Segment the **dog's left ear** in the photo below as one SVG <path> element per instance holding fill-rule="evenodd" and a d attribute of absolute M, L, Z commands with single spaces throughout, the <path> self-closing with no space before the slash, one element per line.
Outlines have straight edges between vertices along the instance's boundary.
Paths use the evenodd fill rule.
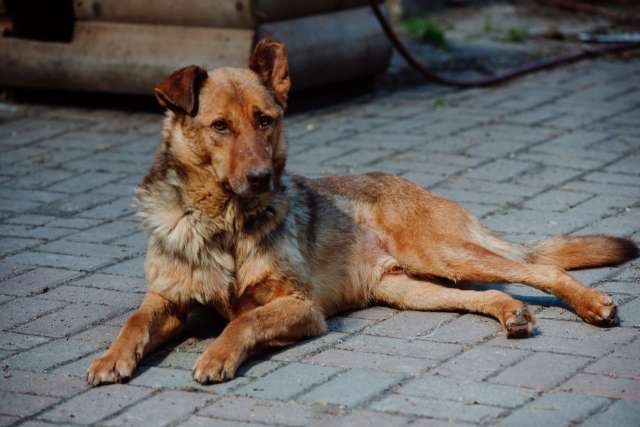
<path fill-rule="evenodd" d="M 259 41 L 249 61 L 249 68 L 256 73 L 267 87 L 272 91 L 280 105 L 285 109 L 291 84 L 289 76 L 287 52 L 287 48 L 285 44 L 271 38 L 266 38 Z"/>
<path fill-rule="evenodd" d="M 191 116 L 196 116 L 198 109 L 199 92 L 203 82 L 205 81 L 208 75 L 207 71 L 200 67 L 195 65 L 190 65 L 176 71 L 165 80 L 156 86 L 154 90 L 155 95 L 158 102 L 163 108 L 167 108 L 177 113 L 185 113 Z"/>

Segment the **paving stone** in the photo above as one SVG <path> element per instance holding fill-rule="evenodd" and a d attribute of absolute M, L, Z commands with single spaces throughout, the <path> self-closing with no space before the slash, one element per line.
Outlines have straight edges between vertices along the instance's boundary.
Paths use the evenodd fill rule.
<path fill-rule="evenodd" d="M 0 391 L 0 413 L 11 416 L 24 417 L 32 415 L 58 402 L 61 399 L 57 398 L 44 396 L 40 396 L 11 392 L 11 393 Z"/>
<path fill-rule="evenodd" d="M 630 302 L 623 305 L 619 308 L 620 325 L 623 326 L 636 327 L 634 328 L 640 327 L 640 298 L 636 298 Z"/>
<path fill-rule="evenodd" d="M 457 317 L 457 315 L 450 313 L 418 312 L 416 311 L 402 311 L 394 316 L 375 325 L 365 329 L 364 332 L 368 334 L 402 338 L 410 338 L 425 335 L 430 331 Z"/>
<path fill-rule="evenodd" d="M 432 372 L 437 374 L 458 379 L 480 381 L 525 358 L 529 353 L 526 351 L 515 349 L 498 348 L 486 346 L 474 347 L 464 352 L 441 365 Z"/>
<path fill-rule="evenodd" d="M 0 139 L 11 145 L 20 146 L 42 139 L 49 138 L 78 126 L 78 123 L 55 120 L 44 120 L 41 118 L 23 118 L 7 123 L 3 123 L 0 129 Z"/>
<path fill-rule="evenodd" d="M 60 373 L 47 374 L 43 373 L 36 373 L 25 371 L 9 370 L 4 372 L 2 382 L 0 382 L 0 390 L 8 392 L 33 394 L 56 397 L 68 397 L 76 394 L 88 388 L 86 381 Z"/>
<path fill-rule="evenodd" d="M 209 395 L 198 393 L 193 393 L 182 391 L 164 391 L 128 409 L 123 413 L 103 424 L 110 426 L 132 425 L 141 426 L 163 426 L 171 424 L 184 418 L 199 408 L 204 406 L 210 401 L 214 399 Z"/>
<path fill-rule="evenodd" d="M 97 206 L 101 204 L 106 203 L 115 199 L 115 197 L 92 192 L 74 195 L 52 203 L 41 209 L 46 210 L 49 214 L 53 213 L 62 216 L 68 216 Z"/>
<path fill-rule="evenodd" d="M 588 366 L 584 371 L 588 373 L 606 375 L 612 378 L 617 378 L 619 377 L 640 380 L 640 360 L 631 360 L 624 358 L 620 358 L 609 355 L 597 361 L 593 364 Z"/>
<path fill-rule="evenodd" d="M 489 406 L 474 404 L 468 404 L 452 401 L 426 399 L 417 397 L 392 394 L 371 405 L 372 409 L 376 410 L 430 417 L 450 422 L 461 421 L 475 423 L 493 423 L 502 414 L 506 412 L 504 409 Z"/>
<path fill-rule="evenodd" d="M 35 239 L 45 241 L 62 237 L 71 234 L 70 230 L 61 229 L 47 226 L 41 226 L 37 227 L 21 225 L 2 224 L 0 227 L 0 235 L 18 237 L 24 239 Z"/>
<path fill-rule="evenodd" d="M 520 340 L 516 341 L 507 339 L 506 337 L 499 337 L 490 341 L 489 344 L 503 347 L 524 349 L 540 351 L 547 351 L 557 353 L 578 355 L 594 357 L 599 357 L 613 350 L 615 344 L 610 342 L 604 341 L 595 337 L 591 337 L 580 340 L 570 339 L 555 336 L 551 336 L 543 334 L 524 340 Z"/>
<path fill-rule="evenodd" d="M 360 334 L 351 337 L 343 342 L 337 344 L 335 347 L 360 352 L 378 353 L 397 356 L 405 356 L 415 358 L 424 358 L 436 360 L 442 360 L 447 359 L 462 351 L 463 347 L 457 344 L 441 343 L 424 341 L 420 339 L 410 340 L 378 336 L 364 335 Z"/>
<path fill-rule="evenodd" d="M 9 332 L 0 332 L 0 349 L 4 350 L 13 351 L 25 350 L 48 341 L 48 338 L 41 337 L 22 334 L 18 334 Z"/>
<path fill-rule="evenodd" d="M 2 328 L 7 330 L 24 323 L 32 319 L 50 312 L 63 308 L 66 304 L 61 302 L 41 300 L 35 300 L 31 298 L 16 298 L 7 306 L 0 310 L 0 324 Z"/>
<path fill-rule="evenodd" d="M 549 210 L 558 211 L 564 211 L 573 207 L 593 197 L 593 195 L 586 193 L 555 190 L 551 190 L 543 193 L 525 202 L 523 206 L 530 209 L 545 211 Z"/>
<path fill-rule="evenodd" d="M 631 359 L 640 359 L 640 339 L 637 339 L 620 347 L 612 354 L 613 356 Z"/>
<path fill-rule="evenodd" d="M 337 332 L 351 333 L 356 332 L 360 330 L 373 323 L 373 320 L 337 316 L 332 318 L 328 322 L 328 326 L 329 330 Z"/>
<path fill-rule="evenodd" d="M 578 374 L 572 378 L 561 386 L 561 389 L 569 392 L 594 396 L 600 396 L 628 400 L 640 401 L 640 381 L 624 378 L 612 378 L 607 376 L 588 374 Z"/>
<path fill-rule="evenodd" d="M 143 299 L 143 295 L 139 293 L 122 292 L 105 289 L 83 287 L 68 285 L 62 285 L 40 296 L 42 298 L 69 302 L 82 303 L 93 303 L 112 306 L 122 308 L 137 308 L 141 303 Z"/>
<path fill-rule="evenodd" d="M 14 416 L 4 415 L 0 415 L 0 426 L 4 426 L 3 427 L 12 425 L 16 423 L 20 420 L 20 417 Z"/>
<path fill-rule="evenodd" d="M 104 324 L 100 324 L 71 336 L 70 338 L 76 340 L 92 344 L 97 348 L 105 348 L 113 342 L 121 330 L 121 327 Z"/>
<path fill-rule="evenodd" d="M 388 372 L 413 373 L 414 374 L 425 370 L 436 365 L 436 361 L 426 359 L 370 353 L 365 353 L 335 349 L 329 349 L 303 360 L 306 362 L 326 366 L 333 366 L 345 368 L 355 368 L 359 367 Z"/>
<path fill-rule="evenodd" d="M 61 310 L 44 316 L 19 327 L 14 330 L 18 332 L 58 338 L 63 337 L 86 328 L 93 323 L 112 316 L 121 310 L 119 307 L 115 307 L 88 303 L 76 303 L 67 306 Z"/>
<path fill-rule="evenodd" d="M 3 281 L 7 279 L 25 272 L 31 269 L 30 267 L 18 264 L 10 263 L 4 260 L 0 260 L 0 281 Z"/>
<path fill-rule="evenodd" d="M 96 273 L 71 282 L 72 286 L 97 288 L 104 289 L 110 289 L 120 291 L 141 293 L 142 292 L 146 292 L 146 285 L 143 278 L 134 278 L 108 274 Z"/>
<path fill-rule="evenodd" d="M 437 341 L 466 344 L 472 344 L 476 342 L 482 341 L 489 337 L 501 332 L 502 329 L 499 323 L 494 320 L 475 315 L 464 315 L 432 331 L 426 336 L 420 337 L 420 339 L 427 339 Z"/>
<path fill-rule="evenodd" d="M 452 400 L 469 404 L 480 404 L 510 408 L 518 407 L 537 395 L 534 391 L 522 388 L 462 380 L 453 379 L 440 376 L 426 375 L 417 378 L 403 385 L 395 391 L 399 394 L 436 399 Z"/>
<path fill-rule="evenodd" d="M 535 427 L 543 425 L 546 426 L 561 426 L 574 425 L 610 402 L 606 399 L 593 397 L 578 396 L 566 393 L 554 393 L 545 395 L 513 413 L 500 423 L 501 426 L 528 426 Z"/>
<path fill-rule="evenodd" d="M 615 402 L 605 410 L 598 413 L 592 416 L 582 423 L 581 425 L 585 427 L 616 426 L 614 427 L 636 427 L 640 418 L 640 402 L 628 401 L 619 400 Z"/>
<path fill-rule="evenodd" d="M 88 210 L 80 212 L 78 215 L 82 217 L 101 219 L 112 219 L 119 218 L 126 215 L 129 215 L 136 212 L 136 208 L 134 204 L 133 195 L 132 193 L 131 197 L 122 197 Z"/>
<path fill-rule="evenodd" d="M 63 228 L 76 229 L 85 229 L 99 225 L 105 221 L 95 219 L 85 218 L 79 218 L 75 217 L 73 218 L 57 218 L 47 224 L 51 227 Z"/>
<path fill-rule="evenodd" d="M 0 256 L 4 256 L 21 251 L 21 250 L 29 248 L 36 246 L 42 242 L 36 239 L 14 238 L 9 238 L 5 237 L 0 240 Z"/>
<path fill-rule="evenodd" d="M 374 425 L 382 425 L 390 427 L 396 427 L 405 426 L 407 423 L 407 418 L 397 415 L 392 415 L 378 412 L 363 410 L 356 410 L 347 415 L 334 417 L 322 422 L 315 423 L 313 427 L 329 427 L 333 426 L 354 427 L 364 427 Z M 414 426 L 415 422 L 410 425 Z"/>
<path fill-rule="evenodd" d="M 489 381 L 495 383 L 531 388 L 539 390 L 546 390 L 560 383 L 589 362 L 591 360 L 585 357 L 573 356 L 559 355 L 548 353 L 535 353 L 514 365 L 505 369 L 496 376 L 491 378 Z"/>
<path fill-rule="evenodd" d="M 48 267 L 55 267 L 83 271 L 89 271 L 112 264 L 114 260 L 110 258 L 105 258 L 78 256 L 73 255 L 55 254 L 43 252 L 30 251 L 26 251 L 19 254 L 7 258 L 9 262 L 14 262 L 28 265 Z"/>
<path fill-rule="evenodd" d="M 60 284 L 79 276 L 78 272 L 66 270 L 47 268 L 37 268 L 4 281 L 0 282 L 0 292 L 7 295 L 26 296 L 33 294 L 39 294 L 46 290 L 53 288 Z"/>
<path fill-rule="evenodd" d="M 139 224 L 127 221 L 113 221 L 115 222 L 106 223 L 82 232 L 76 233 L 69 237 L 69 240 L 82 242 L 95 243 L 99 243 L 108 242 L 134 233 L 140 230 L 140 226 Z"/>
<path fill-rule="evenodd" d="M 304 391 L 310 387 L 319 383 L 323 382 L 340 371 L 338 368 L 296 363 L 291 363 L 287 365 L 251 382 L 247 385 L 239 388 L 233 392 L 239 395 L 243 395 L 260 399 L 270 399 L 287 400 Z"/>
<path fill-rule="evenodd" d="M 473 179 L 478 179 L 494 181 L 502 181 L 519 175 L 530 169 L 532 169 L 536 166 L 532 163 L 515 160 L 505 159 L 499 159 L 488 163 L 478 168 L 475 168 L 465 174 L 467 176 Z"/>
<path fill-rule="evenodd" d="M 127 261 L 120 262 L 110 267 L 106 268 L 101 271 L 103 273 L 118 275 L 136 278 L 144 278 L 144 257 L 137 257 Z"/>
<path fill-rule="evenodd" d="M 414 422 L 410 423 L 411 427 L 469 427 L 473 425 L 468 423 L 449 421 L 451 420 L 444 421 L 436 420 L 428 418 L 418 418 Z"/>
<path fill-rule="evenodd" d="M 365 319 L 378 320 L 382 320 L 388 318 L 397 313 L 397 310 L 392 309 L 387 307 L 377 306 L 371 307 L 349 313 L 349 317 Z"/>
<path fill-rule="evenodd" d="M 152 390 L 150 389 L 119 384 L 115 384 L 107 387 L 92 388 L 86 392 L 75 397 L 38 416 L 37 418 L 60 423 L 92 424 L 142 399 L 151 394 Z M 92 410 L 85 410 L 90 407 Z"/>
<path fill-rule="evenodd" d="M 105 345 L 101 351 L 95 352 L 82 357 L 79 359 L 62 365 L 50 371 L 54 373 L 58 373 L 75 377 L 84 380 L 86 379 L 87 371 L 91 363 L 101 355 L 103 354 L 106 349 L 107 345 Z"/>
<path fill-rule="evenodd" d="M 128 248 L 115 246 L 110 244 L 98 244 L 73 241 L 63 239 L 45 244 L 38 247 L 36 251 L 82 256 L 120 258 L 124 258 L 131 254 Z"/>
<path fill-rule="evenodd" d="M 572 340 L 598 340 L 603 343 L 612 344 L 623 344 L 629 342 L 635 338 L 640 336 L 640 332 L 629 328 L 621 328 L 617 327 L 607 328 L 597 327 L 586 323 L 582 321 L 578 322 L 571 322 L 546 319 L 539 319 L 536 324 L 543 331 L 542 334 L 546 336 L 560 337 Z"/>
<path fill-rule="evenodd" d="M 223 383 L 207 385 L 202 385 L 194 381 L 190 371 L 179 369 L 165 368 L 152 366 L 150 367 L 142 367 L 138 368 L 129 384 L 136 386 L 143 386 L 155 388 L 176 388 L 190 390 L 197 390 L 221 394 L 225 394 L 232 390 L 248 383 L 246 378 L 239 377 Z"/>
<path fill-rule="evenodd" d="M 243 397 L 224 397 L 197 412 L 199 416 L 216 418 L 215 422 L 217 426 L 220 419 L 263 424 L 272 424 L 296 426 L 303 426 L 314 425 L 330 418 L 328 414 L 316 407 L 304 405 L 294 402 L 288 402 L 261 400 Z M 210 425 L 212 420 L 208 418 Z"/>
<path fill-rule="evenodd" d="M 77 175 L 72 178 L 58 182 L 58 183 L 48 188 L 47 190 L 70 193 L 83 193 L 123 177 L 122 175 L 118 175 L 100 172 L 88 172 L 83 174 Z"/>
<path fill-rule="evenodd" d="M 377 370 L 367 369 L 351 369 L 343 373 L 338 374 L 327 382 L 316 387 L 298 398 L 299 401 L 311 403 L 316 402 L 329 403 L 351 407 L 358 405 L 370 399 L 403 379 L 403 374 L 381 372 Z"/>
<path fill-rule="evenodd" d="M 47 370 L 53 367 L 81 357 L 96 350 L 96 347 L 90 343 L 84 342 L 80 340 L 66 339 L 59 339 L 31 349 L 3 360 L 0 365 L 14 369 L 27 370 L 38 372 Z"/>
<path fill-rule="evenodd" d="M 180 427 L 207 427 L 212 425 L 212 422 L 217 427 L 260 427 L 264 426 L 263 424 L 249 423 L 242 422 L 217 419 L 213 420 L 211 418 L 207 418 L 198 416 L 191 416 L 184 422 L 179 424 Z"/>
<path fill-rule="evenodd" d="M 39 215 L 23 214 L 3 221 L 9 224 L 13 224 L 39 226 L 45 225 L 57 219 L 55 216 Z"/>
<path fill-rule="evenodd" d="M 319 337 L 306 340 L 299 343 L 284 350 L 278 352 L 271 355 L 270 359 L 281 361 L 298 361 L 310 354 L 321 351 L 322 349 L 338 342 L 345 338 L 348 334 L 336 332 L 329 332 Z"/>

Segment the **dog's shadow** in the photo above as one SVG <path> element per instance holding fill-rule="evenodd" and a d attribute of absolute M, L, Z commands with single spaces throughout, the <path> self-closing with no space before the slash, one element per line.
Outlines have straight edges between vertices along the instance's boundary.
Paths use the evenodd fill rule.
<path fill-rule="evenodd" d="M 185 362 L 192 363 L 222 331 L 228 322 L 213 310 L 202 306 L 194 306 L 190 313 L 185 330 L 181 335 L 166 345 L 150 354 L 136 371 L 132 379 L 134 379 L 153 367 L 190 368 Z M 536 293 L 542 293 L 525 286 L 515 284 L 485 284 L 469 282 L 460 282 L 458 283 L 447 283 L 442 285 L 469 290 L 485 290 L 494 289 L 508 293 L 514 298 L 534 307 L 557 307 L 573 312 L 571 308 L 559 298 L 549 295 L 536 295 Z M 241 376 L 256 364 L 269 359 L 270 357 L 297 345 L 301 345 L 321 337 L 314 337 L 285 347 L 267 349 L 255 354 L 239 369 L 237 376 Z M 174 359 L 180 352 L 184 362 L 176 364 Z M 534 328 L 531 338 L 542 334 L 538 328 Z"/>

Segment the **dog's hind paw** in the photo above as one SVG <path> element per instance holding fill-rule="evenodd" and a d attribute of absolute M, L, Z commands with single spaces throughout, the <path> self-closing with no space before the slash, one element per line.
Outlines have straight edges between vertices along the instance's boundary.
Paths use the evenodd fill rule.
<path fill-rule="evenodd" d="M 587 322 L 599 326 L 607 327 L 612 326 L 616 326 L 619 322 L 617 314 L 617 307 L 611 297 L 594 289 L 590 289 L 588 293 L 584 295 L 580 304 L 574 307 L 579 315 Z"/>
<path fill-rule="evenodd" d="M 535 321 L 527 306 L 523 304 L 523 306 L 506 314 L 505 324 L 505 328 L 508 338 L 524 338 L 528 337 L 532 334 Z"/>

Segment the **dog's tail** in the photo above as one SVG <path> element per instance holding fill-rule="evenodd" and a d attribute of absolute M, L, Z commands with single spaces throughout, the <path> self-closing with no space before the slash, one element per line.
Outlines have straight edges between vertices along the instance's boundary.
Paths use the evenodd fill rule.
<path fill-rule="evenodd" d="M 619 265 L 633 259 L 637 258 L 640 254 L 638 246 L 632 241 L 627 239 L 602 235 L 587 235 L 585 236 L 557 236 L 537 242 L 525 246 L 526 256 L 526 261 L 530 263 L 554 265 L 566 270 Z"/>

